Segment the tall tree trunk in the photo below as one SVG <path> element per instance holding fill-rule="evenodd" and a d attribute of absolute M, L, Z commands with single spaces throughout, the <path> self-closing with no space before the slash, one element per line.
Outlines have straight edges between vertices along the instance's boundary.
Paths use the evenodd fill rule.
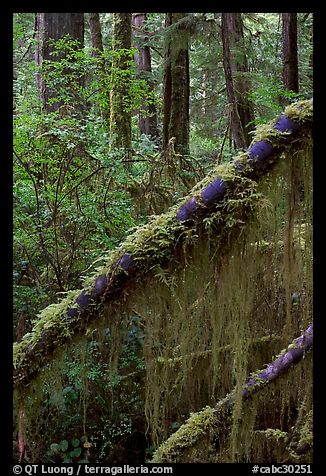
<path fill-rule="evenodd" d="M 131 13 L 113 13 L 113 51 L 115 54 L 112 63 L 112 84 L 110 96 L 110 130 L 113 141 L 113 147 L 122 148 L 130 151 L 131 147 L 131 114 L 126 110 L 125 99 L 128 95 L 129 83 L 129 74 L 120 74 L 129 69 L 128 63 L 131 58 L 121 50 L 131 50 L 131 25 L 132 17 Z"/>
<path fill-rule="evenodd" d="M 166 147 L 169 141 L 169 128 L 171 109 L 172 86 L 171 73 L 171 63 L 170 59 L 171 51 L 170 38 L 166 36 L 165 41 L 164 64 L 163 89 L 163 148 L 167 148 Z M 172 13 L 165 13 L 165 28 L 169 28 L 172 24 Z"/>
<path fill-rule="evenodd" d="M 252 105 L 248 97 L 250 91 L 250 87 L 247 75 L 248 71 L 248 66 L 244 43 L 243 25 L 241 13 L 222 13 L 222 31 L 223 53 L 223 64 L 225 76 L 228 101 L 231 108 L 231 128 L 235 148 L 244 148 L 248 147 L 251 141 L 250 133 L 253 128 L 253 123 L 254 117 Z"/>
<path fill-rule="evenodd" d="M 103 55 L 104 52 L 101 25 L 100 20 L 99 13 L 89 13 L 89 23 L 91 39 L 91 45 L 92 47 L 91 54 L 94 58 L 98 58 L 98 67 L 97 72 L 98 76 L 98 80 L 103 93 L 101 101 L 99 105 L 100 114 L 108 125 L 109 129 L 110 119 L 110 96 L 108 84 L 109 80 L 108 74 L 106 70 L 106 66 L 105 59 Z"/>
<path fill-rule="evenodd" d="M 101 53 L 103 52 L 103 44 L 101 28 L 99 13 L 89 13 L 89 22 L 90 32 L 91 38 L 92 52 L 91 51 L 92 56 L 96 57 Z"/>
<path fill-rule="evenodd" d="M 299 91 L 298 59 L 297 42 L 297 13 L 282 13 L 282 33 L 283 55 L 283 82 L 285 89 L 298 93 Z"/>
<path fill-rule="evenodd" d="M 149 45 L 143 45 L 136 38 L 135 41 L 138 52 L 135 56 L 135 60 L 140 74 L 144 77 L 151 91 L 153 91 L 154 87 L 151 75 L 152 71 L 151 64 L 151 54 Z M 139 127 L 141 133 L 154 137 L 158 137 L 157 120 L 157 114 L 155 104 L 150 104 L 148 105 L 144 104 L 139 112 Z M 138 28 L 142 28 L 147 18 L 147 13 L 132 13 L 132 19 L 133 25 Z M 146 41 L 147 37 L 143 37 L 143 41 Z"/>
<path fill-rule="evenodd" d="M 69 34 L 71 39 L 78 40 L 81 49 L 84 45 L 84 13 L 37 13 L 36 28 L 37 32 L 36 61 L 37 65 L 41 66 L 44 60 L 58 61 L 64 57 L 61 55 L 53 56 L 54 46 L 50 44 L 49 40 L 57 40 Z M 45 112 L 51 112 L 57 110 L 63 103 L 60 101 L 51 104 L 51 100 L 57 95 L 57 91 L 55 91 L 47 84 L 43 81 L 42 74 L 38 73 L 36 79 Z M 79 79 L 80 84 L 83 79 Z"/>
<path fill-rule="evenodd" d="M 185 153 L 189 153 L 189 98 L 190 94 L 189 75 L 189 59 L 188 48 L 189 46 L 188 33 L 182 23 L 167 33 L 165 48 L 165 64 L 163 86 L 163 147 L 166 147 L 171 139 L 174 138 L 174 147 L 177 152 Z M 181 20 L 186 16 L 184 13 L 167 13 L 165 23 L 166 28 L 170 27 Z"/>

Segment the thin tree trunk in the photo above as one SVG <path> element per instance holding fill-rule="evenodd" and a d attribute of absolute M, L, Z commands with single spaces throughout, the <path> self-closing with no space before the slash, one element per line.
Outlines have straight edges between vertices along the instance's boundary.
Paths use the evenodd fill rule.
<path fill-rule="evenodd" d="M 282 13 L 282 32 L 283 54 L 283 81 L 285 89 L 298 93 L 299 91 L 298 59 L 297 42 L 297 13 Z"/>
<path fill-rule="evenodd" d="M 163 97 L 163 112 L 164 116 L 163 123 L 163 147 L 166 147 L 170 140 L 174 138 L 174 147 L 177 152 L 185 153 L 189 153 L 189 99 L 190 93 L 189 76 L 188 33 L 185 28 L 181 24 L 169 32 L 166 40 L 165 51 L 165 66 L 163 86 Z M 180 21 L 185 17 L 185 13 L 167 13 L 165 25 L 167 28 Z"/>
<path fill-rule="evenodd" d="M 151 135 L 153 138 L 158 137 L 157 120 L 157 114 L 155 104 L 150 104 L 148 105 L 144 104 L 139 112 L 139 127 L 141 134 Z M 135 55 L 135 59 L 140 75 L 143 75 L 151 91 L 153 91 L 154 87 L 151 77 L 152 72 L 151 63 L 151 56 L 150 47 L 147 45 L 142 45 L 139 41 L 135 40 L 136 46 L 139 52 Z M 142 28 L 147 18 L 147 13 L 133 13 L 132 16 L 133 25 L 139 28 Z M 147 37 L 143 37 L 143 41 L 146 41 Z"/>
<path fill-rule="evenodd" d="M 126 110 L 125 100 L 128 96 L 129 82 L 129 75 L 120 74 L 129 69 L 128 63 L 131 58 L 121 50 L 131 50 L 131 25 L 132 17 L 131 13 L 113 13 L 113 52 L 117 55 L 113 57 L 112 68 L 112 86 L 110 96 L 110 130 L 112 137 L 112 141 L 113 147 L 122 148 L 130 152 L 131 147 L 131 116 L 130 112 Z"/>
<path fill-rule="evenodd" d="M 102 100 L 99 105 L 100 113 L 103 118 L 108 125 L 109 129 L 110 119 L 110 95 L 108 85 L 109 78 L 106 70 L 106 66 L 105 59 L 103 55 L 104 52 L 101 25 L 100 20 L 99 13 L 89 13 L 89 23 L 91 39 L 91 45 L 92 47 L 91 54 L 94 58 L 98 58 L 98 67 L 97 71 L 99 83 L 101 88 L 103 92 Z"/>
<path fill-rule="evenodd" d="M 170 58 L 171 54 L 171 47 L 169 38 L 165 38 L 165 46 L 164 65 L 163 88 L 163 148 L 167 147 L 169 140 L 169 128 L 171 108 L 172 85 L 171 74 L 171 62 Z M 166 13 L 165 18 L 165 28 L 171 27 L 172 23 L 172 13 Z"/>
<path fill-rule="evenodd" d="M 245 51 L 242 18 L 240 13 L 222 13 L 222 31 L 223 53 L 223 62 L 228 100 L 231 110 L 231 128 L 235 148 L 244 148 L 248 147 L 251 141 L 250 133 L 253 128 L 254 115 L 252 106 L 248 98 L 250 88 L 247 76 L 248 70 L 247 60 Z"/>
<path fill-rule="evenodd" d="M 35 58 L 38 66 L 41 66 L 44 60 L 58 61 L 64 57 L 60 55 L 53 56 L 54 47 L 49 42 L 49 40 L 57 40 L 69 34 L 71 39 L 78 40 L 81 49 L 84 45 L 84 13 L 37 13 L 36 27 L 37 33 L 37 42 Z M 48 112 L 56 111 L 63 104 L 62 101 L 57 101 L 51 104 L 51 99 L 57 96 L 58 91 L 53 90 L 49 85 L 43 81 L 42 74 L 37 73 L 36 80 L 42 101 L 44 110 Z M 83 79 L 79 79 L 80 84 Z"/>
<path fill-rule="evenodd" d="M 101 28 L 99 13 L 89 13 L 89 22 L 90 32 L 91 38 L 92 52 L 91 51 L 92 56 L 96 57 L 103 52 L 103 44 Z"/>

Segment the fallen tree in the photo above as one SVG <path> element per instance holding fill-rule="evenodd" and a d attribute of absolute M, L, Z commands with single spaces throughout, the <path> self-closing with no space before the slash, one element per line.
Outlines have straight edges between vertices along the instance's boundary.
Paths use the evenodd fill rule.
<path fill-rule="evenodd" d="M 64 299 L 42 311 L 31 332 L 25 335 L 19 343 L 14 344 L 14 383 L 27 385 L 51 357 L 55 350 L 86 329 L 88 325 L 100 315 L 103 304 L 119 302 L 128 284 L 145 280 L 157 264 L 164 267 L 174 256 L 178 248 L 186 241 L 189 234 L 202 226 L 203 220 L 218 210 L 221 217 L 221 230 L 228 219 L 228 202 L 239 195 L 243 197 L 240 201 L 244 211 L 241 218 L 250 214 L 252 204 L 250 200 L 258 182 L 274 165 L 285 151 L 295 147 L 311 137 L 312 113 L 312 101 L 302 101 L 287 107 L 283 115 L 272 123 L 258 130 L 249 149 L 235 158 L 232 163 L 218 167 L 207 177 L 194 188 L 191 194 L 165 214 L 154 218 L 134 232 L 120 247 L 109 255 L 104 265 L 97 270 L 97 274 L 86 281 L 83 289 L 69 292 Z M 237 224 L 237 220 L 233 218 L 228 225 L 228 229 Z"/>
<path fill-rule="evenodd" d="M 200 412 L 194 414 L 166 441 L 157 449 L 152 458 L 151 463 L 170 463 L 193 462 L 196 457 L 195 454 L 203 445 L 201 440 L 204 440 L 204 445 L 212 445 L 216 448 L 220 448 L 224 444 L 226 439 L 230 436 L 233 411 L 236 400 L 238 391 L 234 390 L 218 403 L 218 405 L 214 408 L 207 407 Z M 252 374 L 240 391 L 242 401 L 250 400 L 254 395 L 287 371 L 301 360 L 312 346 L 313 342 L 313 325 L 311 324 L 301 336 L 297 338 L 277 357 L 264 369 Z M 297 449 L 297 454 L 304 453 L 304 449 L 308 450 L 306 441 L 305 448 L 302 442 Z M 217 462 L 223 462 L 223 455 L 220 461 L 217 453 Z"/>

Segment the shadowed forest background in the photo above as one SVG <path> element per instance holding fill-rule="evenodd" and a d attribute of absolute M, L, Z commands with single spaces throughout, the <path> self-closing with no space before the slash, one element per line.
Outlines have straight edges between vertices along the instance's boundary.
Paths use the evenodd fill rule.
<path fill-rule="evenodd" d="M 268 126 L 286 110 L 305 127 L 313 85 L 313 13 L 15 13 L 13 17 L 14 49 L 13 117 L 14 135 L 13 337 L 18 354 L 39 328 L 54 328 L 55 303 L 60 305 L 101 270 L 132 234 L 138 232 L 140 250 L 147 224 L 151 240 L 151 223 L 159 223 L 161 242 L 171 240 L 169 213 L 193 190 L 206 184 L 205 177 L 223 173 L 227 178 L 233 157 L 246 151 L 255 137 L 274 140 Z M 184 425 L 191 414 L 216 406 L 233 388 L 242 388 L 248 375 L 267 364 L 305 330 L 311 320 L 311 196 L 312 158 L 306 130 L 299 139 L 280 153 L 291 165 L 278 167 L 259 189 L 250 177 L 238 183 L 228 205 L 229 218 L 223 222 L 215 209 L 199 226 L 192 225 L 183 249 L 175 247 L 177 256 L 156 267 L 157 248 L 143 250 L 142 260 L 150 262 L 142 285 L 132 282 L 125 294 L 112 297 L 116 307 L 100 311 L 105 317 L 76 336 L 65 335 L 65 345 L 47 362 L 34 383 L 19 383 L 15 393 L 14 460 L 31 463 L 62 462 L 125 463 L 140 464 L 147 461 L 212 461 L 312 462 L 312 430 L 311 365 L 307 356 L 303 370 L 297 369 L 264 399 L 264 410 L 259 414 L 260 402 L 244 418 L 236 396 L 229 441 L 218 446 L 216 434 L 209 452 L 196 438 L 196 451 L 180 457 L 171 442 L 161 460 L 160 445 Z M 198 416 L 198 424 L 214 428 L 208 409 Z M 218 324 L 212 318 L 216 310 L 229 316 L 227 324 Z M 245 430 L 251 433 L 247 445 L 240 444 Z M 221 459 L 214 461 L 212 446 Z M 254 217 L 244 229 L 251 212 Z M 299 113 L 290 107 L 298 103 Z M 200 434 L 193 425 L 192 435 Z M 131 304 L 131 293 L 138 298 Z"/>

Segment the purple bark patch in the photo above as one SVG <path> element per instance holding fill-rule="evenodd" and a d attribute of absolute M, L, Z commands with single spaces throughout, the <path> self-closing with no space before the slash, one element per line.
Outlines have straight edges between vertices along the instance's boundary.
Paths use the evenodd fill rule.
<path fill-rule="evenodd" d="M 122 256 L 122 257 L 118 259 L 114 266 L 115 267 L 121 267 L 124 271 L 128 271 L 132 269 L 135 266 L 135 262 L 133 258 L 130 254 L 126 253 Z"/>
<path fill-rule="evenodd" d="M 217 201 L 223 198 L 226 191 L 226 185 L 221 178 L 218 178 L 212 182 L 206 187 L 202 190 L 201 195 L 201 197 L 205 205 L 209 205 L 216 201 Z"/>
<path fill-rule="evenodd" d="M 249 152 L 249 156 L 248 163 L 253 171 L 260 174 L 265 172 L 269 165 L 267 160 L 272 154 L 273 150 L 273 146 L 268 142 L 263 140 L 255 143 L 250 147 Z"/>
<path fill-rule="evenodd" d="M 86 308 L 90 303 L 93 300 L 91 295 L 89 294 L 84 290 L 83 290 L 76 300 L 76 302 L 82 310 Z"/>
<path fill-rule="evenodd" d="M 311 443 L 305 443 L 299 447 L 296 451 L 297 454 L 300 455 L 304 454 L 312 447 Z"/>
<path fill-rule="evenodd" d="M 260 380 L 271 381 L 277 377 L 291 365 L 301 359 L 305 351 L 306 351 L 311 347 L 313 340 L 313 325 L 310 325 L 303 335 L 293 341 L 293 346 L 289 348 L 286 352 L 277 358 L 255 377 L 248 378 L 242 393 L 244 397 L 248 397 L 254 390 L 254 388 Z"/>
<path fill-rule="evenodd" d="M 190 218 L 192 214 L 194 214 L 200 207 L 200 206 L 195 197 L 192 197 L 192 198 L 185 203 L 185 204 L 180 207 L 177 213 L 176 217 L 178 221 L 184 221 Z"/>
<path fill-rule="evenodd" d="M 291 120 L 291 119 L 284 115 L 283 115 L 276 124 L 275 123 L 274 129 L 278 130 L 281 132 L 295 132 L 300 126 L 300 124 Z"/>
<path fill-rule="evenodd" d="M 70 308 L 68 308 L 66 313 L 66 317 L 67 316 L 71 318 L 75 317 L 79 314 L 80 310 L 78 308 L 74 307 Z"/>
<path fill-rule="evenodd" d="M 47 338 L 47 334 L 48 334 L 46 330 L 44 329 L 43 328 L 39 341 L 40 344 L 44 344 L 44 342 L 45 342 Z"/>
<path fill-rule="evenodd" d="M 106 275 L 102 275 L 96 278 L 94 286 L 91 293 L 92 296 L 97 297 L 101 296 L 104 292 L 106 288 L 108 281 L 108 279 Z"/>
<path fill-rule="evenodd" d="M 264 160 L 270 156 L 272 154 L 273 150 L 273 145 L 268 142 L 264 140 L 255 143 L 251 146 L 248 152 L 249 152 L 249 160 L 252 159 Z"/>

